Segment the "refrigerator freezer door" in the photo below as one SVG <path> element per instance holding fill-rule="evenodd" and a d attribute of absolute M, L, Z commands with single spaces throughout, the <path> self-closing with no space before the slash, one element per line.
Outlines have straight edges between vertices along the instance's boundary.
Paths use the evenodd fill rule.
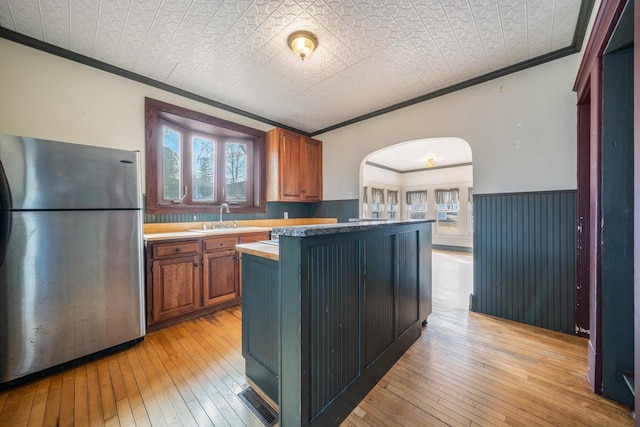
<path fill-rule="evenodd" d="M 0 210 L 47 210 L 70 209 L 141 209 L 140 185 L 138 173 L 139 153 L 134 152 L 5 135 L 0 135 L 0 163 L 4 173 L 4 178 L 0 170 Z"/>
<path fill-rule="evenodd" d="M 4 223 L 10 223 L 9 235 L 3 243 L 0 271 L 0 384 L 142 337 L 145 333 L 142 276 L 141 211 L 115 211 L 64 211 L 0 212 Z"/>

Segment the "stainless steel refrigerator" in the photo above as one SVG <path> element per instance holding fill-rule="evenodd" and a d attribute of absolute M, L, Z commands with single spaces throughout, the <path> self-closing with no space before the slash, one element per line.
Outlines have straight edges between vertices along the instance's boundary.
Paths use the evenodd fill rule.
<path fill-rule="evenodd" d="M 137 342 L 145 335 L 143 285 L 142 211 L 139 152 L 94 147 L 5 135 L 0 135 L 0 386 L 10 385 L 66 365 Z"/>

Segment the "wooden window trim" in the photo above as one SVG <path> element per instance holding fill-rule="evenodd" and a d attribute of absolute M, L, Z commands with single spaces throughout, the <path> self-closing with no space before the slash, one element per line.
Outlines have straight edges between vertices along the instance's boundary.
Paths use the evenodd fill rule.
<path fill-rule="evenodd" d="M 223 131 L 245 134 L 248 138 L 253 140 L 252 147 L 247 156 L 253 168 L 248 172 L 247 191 L 253 189 L 253 200 L 248 200 L 246 205 L 233 205 L 233 213 L 266 213 L 266 181 L 265 132 L 194 111 L 149 98 L 145 98 L 145 145 L 146 175 L 146 212 L 152 214 L 183 213 L 211 213 L 215 206 L 221 203 L 190 203 L 192 195 L 188 195 L 188 199 L 185 203 L 169 205 L 163 203 L 162 199 L 161 172 L 162 168 L 160 163 L 161 147 L 159 136 L 162 121 L 168 116 L 175 116 L 191 121 L 200 122 L 204 127 L 217 128 Z M 166 120 L 173 125 L 183 127 L 170 121 Z"/>

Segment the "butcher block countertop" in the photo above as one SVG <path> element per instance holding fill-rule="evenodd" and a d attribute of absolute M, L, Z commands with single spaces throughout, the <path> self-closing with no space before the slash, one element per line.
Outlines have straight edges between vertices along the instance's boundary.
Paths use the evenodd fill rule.
<path fill-rule="evenodd" d="M 241 253 L 248 254 L 277 261 L 279 260 L 279 246 L 278 244 L 259 242 L 252 243 L 242 244 L 236 245 L 236 250 Z"/>
<path fill-rule="evenodd" d="M 193 238 L 210 237 L 234 235 L 243 234 L 263 232 L 268 232 L 272 229 L 268 227 L 239 227 L 237 228 L 209 229 L 205 230 L 193 231 L 188 230 L 184 231 L 178 231 L 159 233 L 145 233 L 143 237 L 145 241 L 168 240 L 176 239 Z"/>
<path fill-rule="evenodd" d="M 163 223 L 150 223 L 144 224 L 144 232 L 143 236 L 145 241 L 208 237 L 254 233 L 269 231 L 274 227 L 306 225 L 327 224 L 337 223 L 337 218 L 297 218 L 293 219 L 274 219 L 252 220 L 241 220 L 236 222 L 237 227 L 233 229 L 233 221 L 223 221 L 223 228 L 217 228 L 218 222 L 205 221 L 195 222 Z M 207 225 L 207 231 L 202 227 Z M 216 228 L 212 228 L 215 224 Z M 225 227 L 229 224 L 229 228 Z"/>

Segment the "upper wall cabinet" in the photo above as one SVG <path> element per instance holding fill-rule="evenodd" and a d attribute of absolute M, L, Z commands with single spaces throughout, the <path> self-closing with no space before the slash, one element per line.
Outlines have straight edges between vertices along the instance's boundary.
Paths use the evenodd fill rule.
<path fill-rule="evenodd" d="M 282 129 L 276 128 L 267 133 L 267 201 L 287 201 L 314 202 L 322 200 L 322 142 Z"/>

